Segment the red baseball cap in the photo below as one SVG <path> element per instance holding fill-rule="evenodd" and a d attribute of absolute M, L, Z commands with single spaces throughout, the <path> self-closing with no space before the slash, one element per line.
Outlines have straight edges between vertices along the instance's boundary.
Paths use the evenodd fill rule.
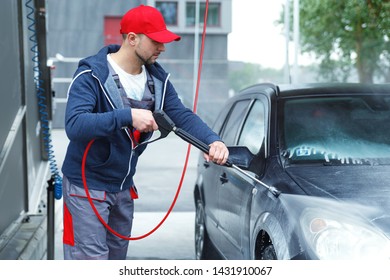
<path fill-rule="evenodd" d="M 149 6 L 141 5 L 137 7 L 132 9 L 131 9 L 123 16 L 120 24 L 121 28 L 120 33 L 125 34 L 132 32 L 139 34 L 143 34 L 155 41 L 162 43 L 168 43 L 174 41 L 179 41 L 181 37 L 173 33 L 167 29 L 164 19 L 161 13 L 156 8 Z"/>

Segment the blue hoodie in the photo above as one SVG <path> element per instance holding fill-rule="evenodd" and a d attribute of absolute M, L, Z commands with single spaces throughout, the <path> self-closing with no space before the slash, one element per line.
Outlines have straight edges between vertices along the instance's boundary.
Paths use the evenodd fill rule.
<path fill-rule="evenodd" d="M 107 54 L 117 52 L 120 46 L 116 45 L 110 45 L 102 49 L 95 55 L 81 60 L 68 91 L 68 98 L 65 116 L 65 131 L 70 141 L 67 150 L 62 169 L 63 174 L 67 177 L 72 184 L 82 187 L 81 164 L 86 147 L 91 140 L 95 139 L 88 153 L 85 168 L 86 179 L 89 189 L 101 190 L 113 192 L 129 189 L 134 185 L 133 179 L 136 169 L 138 158 L 144 150 L 153 133 L 142 133 L 140 142 L 137 146 L 124 128 L 132 126 L 131 108 L 124 108 L 120 94 L 113 78 L 109 73 L 107 62 Z M 146 66 L 154 81 L 155 87 L 155 109 L 163 109 L 176 125 L 202 141 L 208 145 L 215 141 L 221 141 L 220 137 L 215 133 L 195 114 L 182 104 L 172 84 L 168 81 L 169 76 L 157 62 L 152 65 Z"/>

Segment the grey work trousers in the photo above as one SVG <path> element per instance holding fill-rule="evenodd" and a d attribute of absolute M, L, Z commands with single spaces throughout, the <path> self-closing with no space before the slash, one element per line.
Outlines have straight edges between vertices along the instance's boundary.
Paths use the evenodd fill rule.
<path fill-rule="evenodd" d="M 116 236 L 106 229 L 95 214 L 90 204 L 83 187 L 76 186 L 70 183 L 68 179 L 64 175 L 63 182 L 64 216 L 64 233 L 63 237 L 64 249 L 64 259 L 69 260 L 81 259 L 88 260 L 100 260 L 111 259 L 122 260 L 126 258 L 129 241 Z M 134 201 L 131 197 L 130 190 L 126 190 L 116 193 L 110 193 L 103 191 L 89 190 L 90 195 L 98 212 L 105 222 L 115 231 L 124 236 L 130 236 L 132 225 L 134 209 Z"/>

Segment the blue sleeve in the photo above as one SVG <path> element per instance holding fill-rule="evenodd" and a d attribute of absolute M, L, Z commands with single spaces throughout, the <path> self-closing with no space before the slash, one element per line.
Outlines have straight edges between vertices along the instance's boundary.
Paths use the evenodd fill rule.
<path fill-rule="evenodd" d="M 110 108 L 109 102 L 103 99 L 100 86 L 97 80 L 92 77 L 91 73 L 84 73 L 73 81 L 69 90 L 67 105 L 65 113 L 65 128 L 67 135 L 70 140 L 75 140 L 88 141 L 94 138 L 110 136 L 125 126 L 131 125 L 132 121 L 130 109 L 118 109 Z"/>

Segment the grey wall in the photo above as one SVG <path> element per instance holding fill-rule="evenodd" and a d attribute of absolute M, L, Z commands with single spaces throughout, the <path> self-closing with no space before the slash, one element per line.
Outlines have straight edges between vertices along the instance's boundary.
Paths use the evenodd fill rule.
<path fill-rule="evenodd" d="M 0 93 L 1 97 L 0 108 L 1 115 L 0 124 L 1 133 L 0 140 L 0 234 L 13 222 L 20 217 L 21 213 L 33 212 L 37 210 L 37 205 L 40 201 L 39 197 L 42 193 L 45 181 L 41 174 L 46 172 L 47 163 L 41 159 L 41 143 L 39 121 L 33 71 L 32 55 L 30 48 L 27 16 L 26 1 L 4 0 L 1 5 L 0 14 L 0 35 L 2 39 L 0 43 L 1 47 L 0 60 L 2 64 L 2 69 L 0 77 Z"/>
<path fill-rule="evenodd" d="M 25 197 L 23 192 L 25 187 L 23 177 L 19 174 L 25 174 L 24 166 L 20 154 L 24 152 L 23 143 L 23 125 L 21 120 L 23 113 L 18 111 L 24 107 L 21 89 L 21 74 L 18 66 L 22 63 L 19 58 L 19 48 L 18 11 L 17 2 L 9 0 L 3 2 L 0 11 L 0 20 L 1 18 L 0 31 L 1 37 L 6 39 L 1 40 L 1 61 L 3 69 L 8 69 L 0 74 L 0 92 L 2 99 L 0 103 L 0 109 L 2 116 L 0 120 L 1 133 L 0 138 L 1 155 L 0 162 L 0 214 L 0 233 L 13 221 L 18 217 L 20 212 L 25 209 Z"/>

